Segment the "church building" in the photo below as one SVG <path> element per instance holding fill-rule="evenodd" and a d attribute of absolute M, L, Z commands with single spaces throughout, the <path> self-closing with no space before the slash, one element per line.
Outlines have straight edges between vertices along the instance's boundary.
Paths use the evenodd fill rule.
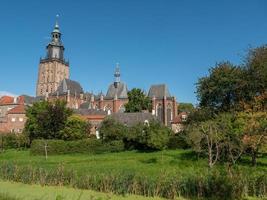
<path fill-rule="evenodd" d="M 125 105 L 128 101 L 128 89 L 126 83 L 122 82 L 119 64 L 116 65 L 114 76 L 114 81 L 109 86 L 106 94 L 101 93 L 97 94 L 89 93 L 84 91 L 79 82 L 70 79 L 70 69 L 69 62 L 66 61 L 64 57 L 64 46 L 61 40 L 62 35 L 59 28 L 57 20 L 55 26 L 51 34 L 51 40 L 46 47 L 46 56 L 40 60 L 36 90 L 36 96 L 40 99 L 52 100 L 59 99 L 67 101 L 67 106 L 75 110 L 76 113 L 80 113 L 82 115 L 89 115 L 85 118 L 90 119 L 94 118 L 90 114 L 95 113 L 98 117 L 115 113 L 123 113 L 125 110 Z M 152 85 L 148 93 L 148 97 L 150 97 L 152 104 L 152 115 L 166 125 L 171 126 L 171 123 L 177 115 L 177 107 L 176 98 L 170 95 L 170 92 L 165 84 L 161 84 L 157 85 Z"/>

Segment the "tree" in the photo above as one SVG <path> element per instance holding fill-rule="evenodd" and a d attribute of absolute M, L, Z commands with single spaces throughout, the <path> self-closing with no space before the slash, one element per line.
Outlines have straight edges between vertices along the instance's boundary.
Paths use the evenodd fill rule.
<path fill-rule="evenodd" d="M 124 139 L 124 141 L 126 148 L 131 149 L 131 148 L 141 150 L 162 150 L 166 148 L 169 141 L 170 136 L 172 135 L 172 131 L 168 128 L 158 122 L 154 120 L 153 120 L 148 123 L 142 124 L 138 124 L 132 127 L 130 127 L 128 133 Z"/>
<path fill-rule="evenodd" d="M 267 92 L 267 45 L 264 45 L 257 48 L 251 49 L 250 49 L 246 59 L 245 67 L 246 71 L 246 77 L 243 77 L 248 81 L 245 88 L 244 87 L 244 91 L 246 94 L 246 100 L 253 100 L 254 97 L 257 96 L 261 95 Z"/>
<path fill-rule="evenodd" d="M 77 140 L 81 139 L 86 138 L 88 137 L 90 133 L 91 125 L 90 123 L 83 119 L 79 116 L 75 115 L 71 115 L 73 116 L 68 117 L 67 122 L 66 120 L 65 126 L 60 132 L 60 138 L 64 140 Z"/>
<path fill-rule="evenodd" d="M 26 112 L 27 120 L 24 131 L 28 136 L 30 140 L 30 144 L 33 139 L 63 139 L 61 131 L 65 128 L 65 125 L 67 121 L 68 117 L 72 115 L 72 110 L 66 107 L 66 102 L 58 100 L 57 100 L 53 102 L 44 101 L 38 102 L 33 104 L 33 106 L 28 108 Z"/>
<path fill-rule="evenodd" d="M 124 112 L 141 112 L 143 110 L 151 110 L 151 100 L 145 94 L 142 90 L 137 88 L 133 88 L 132 90 L 128 92 L 128 97 L 129 101 L 125 106 L 126 111 Z"/>
<path fill-rule="evenodd" d="M 244 72 L 241 67 L 237 67 L 233 65 L 229 62 L 220 62 L 214 67 L 209 70 L 209 76 L 205 77 L 199 79 L 197 83 L 197 96 L 200 103 L 200 107 L 208 107 L 213 109 L 217 111 L 229 111 L 238 109 L 239 101 L 241 100 L 242 94 L 241 96 L 243 85 L 244 85 L 242 77 Z"/>
<path fill-rule="evenodd" d="M 99 132 L 100 133 L 100 137 L 103 142 L 108 142 L 116 140 L 123 140 L 124 137 L 127 131 L 127 127 L 120 123 L 116 121 L 112 118 L 105 118 L 101 124 Z"/>
<path fill-rule="evenodd" d="M 194 107 L 192 103 L 179 103 L 178 108 L 178 113 L 185 112 L 190 113 L 194 111 Z"/>
<path fill-rule="evenodd" d="M 242 143 L 242 126 L 238 123 L 237 123 L 235 115 L 228 113 L 223 113 L 211 119 L 203 121 L 196 122 L 189 124 L 186 130 L 188 143 L 190 144 L 195 152 L 206 155 L 208 158 L 208 163 L 209 167 L 213 167 L 219 160 L 224 162 L 226 161 L 232 165 L 234 165 L 238 159 L 242 156 L 244 149 Z"/>

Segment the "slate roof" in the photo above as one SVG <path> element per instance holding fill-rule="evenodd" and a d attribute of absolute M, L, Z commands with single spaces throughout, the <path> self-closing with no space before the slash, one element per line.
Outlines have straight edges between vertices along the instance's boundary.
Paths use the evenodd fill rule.
<path fill-rule="evenodd" d="M 116 83 L 113 83 L 109 86 L 106 96 L 103 98 L 107 99 L 111 99 L 115 98 L 116 94 L 118 99 L 128 98 L 127 92 L 128 94 L 128 89 L 126 84 L 122 82 L 118 82 L 120 83 L 117 83 L 117 87 L 116 88 Z"/>
<path fill-rule="evenodd" d="M 83 93 L 83 89 L 80 84 L 76 81 L 75 81 L 68 79 L 63 79 L 60 83 L 60 84 L 56 92 L 53 93 L 53 95 L 63 95 L 68 93 L 68 89 L 69 90 L 71 95 L 81 95 L 79 94 Z"/>
<path fill-rule="evenodd" d="M 107 112 L 102 110 L 96 109 L 85 109 L 79 108 L 81 109 L 76 109 L 75 108 L 74 113 L 82 115 L 107 115 Z"/>
<path fill-rule="evenodd" d="M 149 90 L 148 96 L 151 98 L 155 97 L 156 98 L 163 98 L 165 95 L 168 99 L 169 98 L 171 97 L 170 93 L 166 84 L 160 84 L 156 85 L 152 85 Z"/>
<path fill-rule="evenodd" d="M 139 123 L 144 123 L 147 119 L 147 121 L 156 120 L 157 120 L 155 116 L 150 113 L 113 113 L 110 117 L 119 122 L 128 126 L 133 126 Z"/>

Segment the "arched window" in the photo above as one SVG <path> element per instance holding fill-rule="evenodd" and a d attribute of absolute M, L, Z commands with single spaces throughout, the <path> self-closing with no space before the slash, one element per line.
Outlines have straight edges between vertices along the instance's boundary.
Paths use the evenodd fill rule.
<path fill-rule="evenodd" d="M 156 115 L 158 119 L 159 120 L 163 122 L 164 121 L 163 116 L 163 109 L 162 104 L 157 104 L 156 109 Z"/>
<path fill-rule="evenodd" d="M 169 103 L 167 106 L 167 121 L 168 125 L 170 125 L 170 121 L 171 122 L 173 118 L 172 111 L 172 105 Z"/>

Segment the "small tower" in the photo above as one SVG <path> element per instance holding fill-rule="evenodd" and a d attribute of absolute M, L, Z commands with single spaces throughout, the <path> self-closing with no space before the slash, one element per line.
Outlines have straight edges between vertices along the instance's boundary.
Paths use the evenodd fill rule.
<path fill-rule="evenodd" d="M 58 59 L 62 61 L 64 61 L 64 48 L 63 44 L 61 40 L 61 33 L 59 29 L 58 20 L 58 14 L 57 17 L 56 21 L 55 26 L 51 34 L 51 40 L 49 44 L 48 44 L 46 48 L 47 48 L 47 58 L 50 59 Z"/>
<path fill-rule="evenodd" d="M 65 61 L 64 56 L 64 51 L 65 49 L 61 40 L 62 35 L 59 29 L 58 18 L 58 14 L 57 17 L 55 25 L 53 30 L 51 34 L 51 40 L 46 47 L 47 52 L 45 58 L 41 58 L 40 61 L 38 73 L 38 77 L 36 91 L 36 96 L 45 96 L 47 92 L 49 94 L 54 93 L 57 89 L 61 81 L 65 79 L 69 79 L 69 63 Z"/>
<path fill-rule="evenodd" d="M 117 62 L 115 71 L 114 76 L 114 84 L 115 88 L 117 88 L 120 82 L 120 73 L 119 62 L 118 64 Z"/>

